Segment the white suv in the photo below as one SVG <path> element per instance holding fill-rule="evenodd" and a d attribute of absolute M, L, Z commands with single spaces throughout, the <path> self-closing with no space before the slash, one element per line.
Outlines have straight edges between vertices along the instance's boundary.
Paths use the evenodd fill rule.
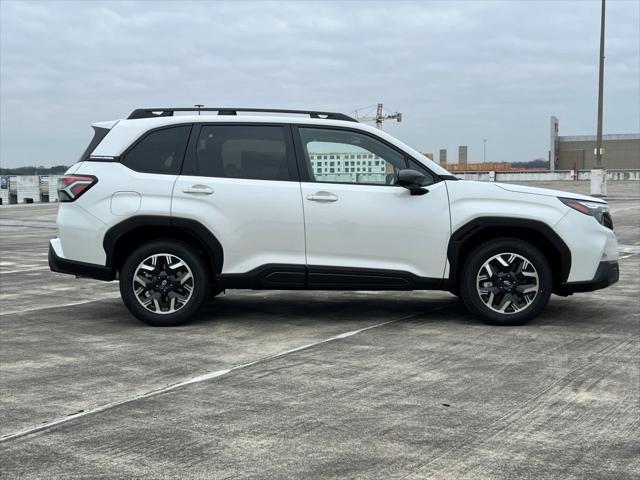
<path fill-rule="evenodd" d="M 618 281 L 618 247 L 607 205 L 599 199 L 565 192 L 503 184 L 462 181 L 392 136 L 338 113 L 284 110 L 159 108 L 135 110 L 127 119 L 93 124 L 95 135 L 81 158 L 59 181 L 58 237 L 50 242 L 49 259 L 51 270 L 109 281 L 119 278 L 122 300 L 133 315 L 151 325 L 178 325 L 194 315 L 207 300 L 227 289 L 358 290 L 446 290 L 460 296 L 471 311 L 491 324 L 522 324 L 539 314 L 553 293 L 564 295 L 603 288 Z"/>

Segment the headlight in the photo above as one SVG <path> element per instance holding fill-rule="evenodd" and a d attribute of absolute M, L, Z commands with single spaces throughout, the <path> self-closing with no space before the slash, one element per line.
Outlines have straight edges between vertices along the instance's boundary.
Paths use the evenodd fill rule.
<path fill-rule="evenodd" d="M 592 216 L 600 223 L 609 228 L 613 229 L 613 225 L 607 204 L 605 203 L 586 201 L 568 198 L 559 198 L 560 201 L 571 208 L 587 215 Z"/>

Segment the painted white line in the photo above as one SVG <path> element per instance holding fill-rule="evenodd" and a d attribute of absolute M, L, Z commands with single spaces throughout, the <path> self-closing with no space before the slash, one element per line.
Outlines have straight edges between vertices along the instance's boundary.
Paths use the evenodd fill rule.
<path fill-rule="evenodd" d="M 49 266 L 45 266 L 41 267 L 27 268 L 18 270 L 2 271 L 0 269 L 0 275 L 11 274 L 15 273 L 28 272 L 35 271 L 50 270 Z"/>
<path fill-rule="evenodd" d="M 53 230 L 58 228 L 55 222 L 28 221 L 10 221 L 2 220 L 0 222 L 0 226 L 7 227 L 12 227 L 35 228 L 49 229 Z"/>
<path fill-rule="evenodd" d="M 52 309 L 65 307 L 79 305 L 106 300 L 114 299 L 120 297 L 120 293 L 110 293 L 108 294 L 103 294 L 102 298 L 67 303 L 65 304 L 55 304 L 51 305 L 20 309 L 21 310 L 6 311 L 0 312 L 0 316 L 9 315 L 19 313 L 36 311 L 48 309 Z"/>
<path fill-rule="evenodd" d="M 275 354 L 260 358 L 254 361 L 234 366 L 230 368 L 206 373 L 163 387 L 159 388 L 131 397 L 116 401 L 48 422 L 41 425 L 0 437 L 0 443 L 12 440 L 46 430 L 82 417 L 102 412 L 120 406 L 175 390 L 188 385 L 217 379 L 235 371 L 243 369 L 297 352 L 331 342 L 347 338 L 369 330 L 416 317 L 450 307 L 458 302 L 443 305 L 424 311 L 376 324 L 356 330 L 342 333 L 320 341 L 297 347 Z"/>
<path fill-rule="evenodd" d="M 622 244 L 618 246 L 620 254 L 621 253 L 640 254 L 640 246 L 636 245 L 624 245 Z"/>

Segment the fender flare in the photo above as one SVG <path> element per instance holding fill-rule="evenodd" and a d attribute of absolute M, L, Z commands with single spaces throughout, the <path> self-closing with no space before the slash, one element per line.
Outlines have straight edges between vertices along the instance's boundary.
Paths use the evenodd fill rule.
<path fill-rule="evenodd" d="M 447 250 L 447 256 L 450 266 L 448 283 L 452 286 L 456 284 L 459 265 L 460 252 L 465 242 L 475 235 L 493 228 L 522 228 L 535 231 L 543 236 L 560 253 L 560 282 L 566 282 L 569 276 L 572 261 L 571 252 L 566 244 L 560 237 L 550 226 L 543 222 L 535 220 L 507 217 L 489 216 L 491 217 L 478 217 L 468 222 L 456 230 L 451 236 Z"/>
<path fill-rule="evenodd" d="M 221 273 L 224 260 L 224 255 L 222 245 L 209 229 L 196 220 L 184 218 L 147 215 L 140 215 L 131 217 L 113 226 L 106 232 L 103 242 L 103 247 L 106 254 L 106 266 L 112 269 L 114 268 L 113 262 L 115 254 L 115 246 L 122 237 L 133 230 L 143 227 L 166 227 L 175 228 L 196 238 L 205 248 L 211 260 L 211 265 L 216 275 Z"/>

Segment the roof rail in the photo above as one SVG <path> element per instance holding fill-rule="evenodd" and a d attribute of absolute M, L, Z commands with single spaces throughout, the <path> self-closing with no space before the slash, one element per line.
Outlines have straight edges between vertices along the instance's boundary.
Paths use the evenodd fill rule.
<path fill-rule="evenodd" d="M 355 118 L 349 116 L 341 113 L 318 111 L 279 109 L 249 108 L 234 108 L 230 107 L 220 108 L 207 108 L 189 107 L 187 108 L 152 108 L 136 109 L 129 115 L 128 119 L 137 119 L 173 116 L 175 112 L 199 112 L 218 112 L 218 115 L 237 115 L 238 112 L 275 113 L 284 113 L 308 115 L 312 118 L 318 118 L 332 120 L 339 120 L 357 122 Z"/>

